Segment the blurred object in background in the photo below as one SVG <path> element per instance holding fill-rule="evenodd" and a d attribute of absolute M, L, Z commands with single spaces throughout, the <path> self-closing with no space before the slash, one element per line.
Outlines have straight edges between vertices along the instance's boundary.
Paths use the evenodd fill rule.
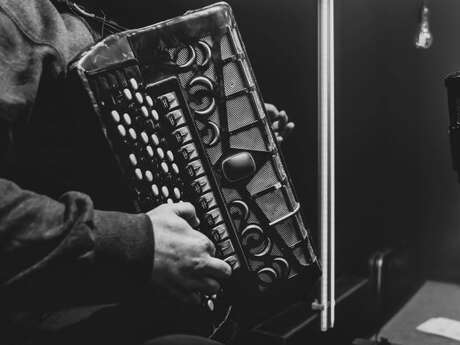
<path fill-rule="evenodd" d="M 423 2 L 421 7 L 420 14 L 420 19 L 415 37 L 415 44 L 416 48 L 423 49 L 429 49 L 433 42 L 433 36 L 430 29 L 430 16 L 431 12 L 426 3 L 427 2 Z"/>

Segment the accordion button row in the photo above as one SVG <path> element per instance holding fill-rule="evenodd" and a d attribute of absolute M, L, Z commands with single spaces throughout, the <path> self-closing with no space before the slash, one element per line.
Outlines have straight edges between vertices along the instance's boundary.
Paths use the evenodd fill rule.
<path fill-rule="evenodd" d="M 213 192 L 209 181 L 206 176 L 202 161 L 199 157 L 198 151 L 193 141 L 193 137 L 188 126 L 183 112 L 179 107 L 180 105 L 175 93 L 171 92 L 159 97 L 163 103 L 168 103 L 170 111 L 166 115 L 166 121 L 171 131 L 171 137 L 178 153 L 185 165 L 185 174 L 190 183 L 191 189 L 197 200 L 196 204 L 206 223 L 211 238 L 215 244 L 216 248 L 216 255 L 222 258 L 234 269 L 238 268 L 240 264 L 235 254 L 235 250 L 229 238 L 229 232 L 225 224 Z M 166 151 L 166 158 L 170 163 L 175 173 L 179 174 L 179 168 L 174 162 L 174 156 L 171 150 Z M 174 198 L 180 199 L 181 195 L 180 190 L 176 188 L 173 191 Z M 163 169 L 163 163 L 162 166 L 163 172 L 168 172 Z"/>

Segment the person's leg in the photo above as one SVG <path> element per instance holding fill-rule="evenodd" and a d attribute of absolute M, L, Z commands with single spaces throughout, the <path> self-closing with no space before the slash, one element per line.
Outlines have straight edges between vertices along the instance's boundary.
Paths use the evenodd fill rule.
<path fill-rule="evenodd" d="M 154 339 L 143 344 L 145 345 L 223 345 L 223 344 L 210 339 L 196 336 L 186 335 L 168 335 L 170 336 L 159 337 L 161 338 Z"/>

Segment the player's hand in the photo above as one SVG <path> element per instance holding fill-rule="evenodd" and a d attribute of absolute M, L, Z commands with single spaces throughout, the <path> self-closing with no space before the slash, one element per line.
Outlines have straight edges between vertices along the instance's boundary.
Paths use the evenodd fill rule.
<path fill-rule="evenodd" d="M 274 105 L 269 103 L 265 103 L 265 107 L 267 112 L 267 116 L 270 118 L 275 136 L 279 143 L 282 143 L 289 135 L 293 131 L 295 124 L 289 120 L 287 113 L 283 110 L 278 110 Z"/>
<path fill-rule="evenodd" d="M 152 282 L 168 291 L 175 297 L 187 303 L 201 303 L 200 294 L 207 295 L 213 295 L 220 290 L 220 281 L 227 278 L 231 275 L 231 267 L 225 262 L 214 257 L 215 248 L 212 242 L 203 234 L 193 229 L 200 224 L 192 204 L 183 202 L 172 204 L 164 204 L 147 213 L 152 222 L 155 240 L 154 265 L 153 264 Z"/>

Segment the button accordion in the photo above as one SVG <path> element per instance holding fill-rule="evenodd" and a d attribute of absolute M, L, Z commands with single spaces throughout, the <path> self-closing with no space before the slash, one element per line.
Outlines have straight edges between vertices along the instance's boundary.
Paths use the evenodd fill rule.
<path fill-rule="evenodd" d="M 307 292 L 319 276 L 319 265 L 310 243 L 309 232 L 302 221 L 300 206 L 270 127 L 260 92 L 230 7 L 225 3 L 219 3 L 154 25 L 111 35 L 83 52 L 70 65 L 69 74 L 78 86 L 72 97 L 82 96 L 89 102 L 75 102 L 74 112 L 91 114 L 88 118 L 81 116 L 79 126 L 88 121 L 92 122 L 90 130 L 85 127 L 85 139 L 81 145 L 86 155 L 90 155 L 100 174 L 92 187 L 82 188 L 93 196 L 96 206 L 129 211 L 145 212 L 163 203 L 188 201 L 195 205 L 201 224 L 199 229 L 215 243 L 217 256 L 230 264 L 234 273 L 224 292 L 241 305 L 259 303 L 261 307 L 294 296 L 293 291 Z M 93 170 L 85 179 L 94 180 Z"/>

